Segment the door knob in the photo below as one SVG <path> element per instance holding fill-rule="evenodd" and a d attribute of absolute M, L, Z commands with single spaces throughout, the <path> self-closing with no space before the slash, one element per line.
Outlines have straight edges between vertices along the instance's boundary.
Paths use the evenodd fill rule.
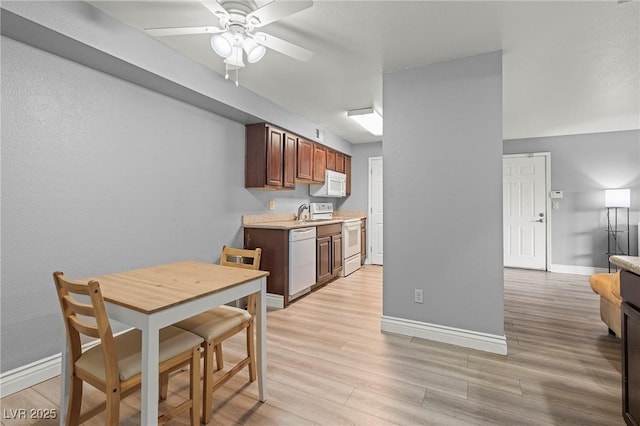
<path fill-rule="evenodd" d="M 540 219 L 532 221 L 530 222 L 535 222 L 544 223 L 544 221 L 541 217 Z"/>

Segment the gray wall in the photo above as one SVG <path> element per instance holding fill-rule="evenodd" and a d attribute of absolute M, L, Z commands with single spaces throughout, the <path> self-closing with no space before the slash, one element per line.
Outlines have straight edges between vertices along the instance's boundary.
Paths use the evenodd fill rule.
<path fill-rule="evenodd" d="M 51 276 L 53 270 L 62 270 L 70 276 L 78 278 L 183 259 L 217 261 L 222 244 L 241 245 L 241 215 L 247 213 L 266 213 L 269 200 L 276 200 L 276 212 L 294 212 L 298 205 L 309 200 L 307 185 L 299 185 L 295 191 L 249 191 L 244 188 L 244 125 L 2 36 L 2 171 L 2 231 L 1 368 L 3 372 L 59 352 L 62 335 L 62 325 Z"/>
<path fill-rule="evenodd" d="M 502 52 L 495 52 L 473 57 L 385 74 L 383 78 L 384 120 L 385 133 L 383 143 L 384 167 L 385 244 L 383 304 L 384 315 L 504 336 L 503 317 L 502 219 Z M 424 304 L 413 303 L 413 288 L 424 288 Z"/>
<path fill-rule="evenodd" d="M 564 198 L 559 200 L 560 208 L 556 210 L 551 210 L 552 244 L 551 250 L 552 264 L 604 268 L 608 266 L 607 257 L 606 210 L 604 206 L 604 190 L 608 188 L 631 188 L 631 253 L 637 256 L 637 224 L 640 220 L 640 130 L 512 140 L 503 141 L 503 154 L 511 154 L 537 152 L 551 152 L 551 189 L 564 191 Z"/>
<path fill-rule="evenodd" d="M 228 84 L 216 73 L 187 59 L 153 39 L 115 21 L 83 2 L 2 2 L 2 110 L 1 279 L 2 285 L 0 370 L 4 372 L 60 352 L 63 331 L 51 275 L 57 269 L 77 278 L 182 259 L 217 261 L 222 244 L 241 245 L 241 215 L 267 213 L 269 200 L 276 200 L 276 212 L 294 212 L 299 204 L 309 202 L 308 185 L 299 185 L 295 191 L 261 191 L 244 189 L 244 125 L 210 112 L 219 110 L 223 102 L 234 99 L 231 116 L 264 119 L 305 135 L 313 133 L 314 123 L 287 111 L 245 89 Z M 351 143 L 325 132 L 325 144 L 351 155 Z"/>
<path fill-rule="evenodd" d="M 369 157 L 378 157 L 382 156 L 382 142 L 372 142 L 374 143 L 354 144 L 352 148 L 352 180 L 351 185 L 352 191 L 352 195 L 341 200 L 337 200 L 337 205 L 341 210 L 358 211 L 366 211 L 368 207 L 368 187 L 369 183 L 368 178 L 369 175 L 368 168 Z"/>

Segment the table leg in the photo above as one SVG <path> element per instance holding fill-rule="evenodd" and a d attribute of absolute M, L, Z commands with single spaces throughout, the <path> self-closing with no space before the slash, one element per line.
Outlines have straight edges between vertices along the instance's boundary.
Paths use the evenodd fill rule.
<path fill-rule="evenodd" d="M 261 291 L 256 294 L 256 335 L 257 365 L 257 373 L 259 396 L 259 400 L 263 402 L 267 400 L 267 386 L 266 382 L 267 364 L 266 335 L 266 279 L 264 276 L 261 280 Z"/>
<path fill-rule="evenodd" d="M 141 424 L 150 426 L 158 424 L 158 409 L 159 387 L 159 331 L 158 327 L 147 325 L 147 328 L 142 330 L 142 362 L 141 369 L 142 373 L 141 394 Z"/>

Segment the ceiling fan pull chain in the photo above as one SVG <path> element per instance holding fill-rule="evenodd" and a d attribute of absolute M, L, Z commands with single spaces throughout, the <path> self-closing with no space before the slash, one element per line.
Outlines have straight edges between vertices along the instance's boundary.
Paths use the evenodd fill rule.
<path fill-rule="evenodd" d="M 239 85 L 239 69 L 236 69 L 236 79 L 235 84 L 237 88 Z"/>

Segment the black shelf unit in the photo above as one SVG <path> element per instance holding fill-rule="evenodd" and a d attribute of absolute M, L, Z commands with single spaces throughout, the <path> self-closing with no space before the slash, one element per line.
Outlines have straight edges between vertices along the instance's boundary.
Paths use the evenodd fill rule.
<path fill-rule="evenodd" d="M 629 255 L 630 251 L 630 233 L 629 208 L 625 207 L 607 207 L 607 221 L 608 225 L 607 229 L 608 241 L 607 254 L 608 258 L 614 255 Z M 626 222 L 619 223 L 618 218 L 620 209 L 622 212 L 623 218 L 626 211 Z M 610 262 L 608 262 L 609 272 L 611 272 L 613 266 L 617 272 L 618 267 Z M 625 252 L 623 245 L 626 240 L 626 250 Z"/>

